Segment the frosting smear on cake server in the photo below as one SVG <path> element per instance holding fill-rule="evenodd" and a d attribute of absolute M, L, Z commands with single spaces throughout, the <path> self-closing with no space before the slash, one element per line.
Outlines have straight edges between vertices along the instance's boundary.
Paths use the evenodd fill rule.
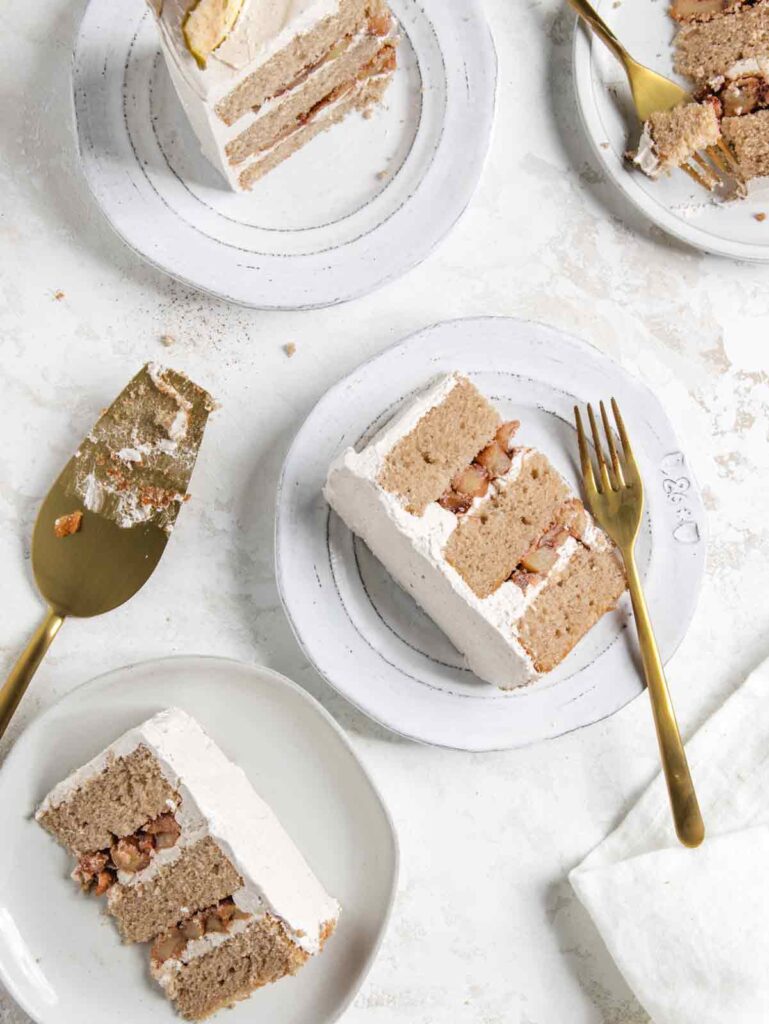
<path fill-rule="evenodd" d="M 322 131 L 333 126 L 354 110 L 365 111 L 380 101 L 396 67 L 397 34 L 386 0 L 147 0 L 157 19 L 163 52 L 173 84 L 205 154 L 234 190 L 249 190 L 257 180 Z"/>
<path fill-rule="evenodd" d="M 327 894 L 267 804 L 257 795 L 243 771 L 229 761 L 193 718 L 180 709 L 169 708 L 124 734 L 105 750 L 54 788 L 42 803 L 35 817 L 78 861 L 72 877 L 87 891 L 102 895 L 126 942 L 151 942 L 151 972 L 184 1017 L 196 1021 L 250 994 L 254 989 L 297 972 L 311 956 L 318 954 L 335 927 L 340 911 L 338 903 Z"/>
<path fill-rule="evenodd" d="M 605 613 L 614 607 L 625 588 L 625 576 L 617 551 L 543 453 L 513 444 L 518 422 L 506 422 L 466 376 L 451 374 L 438 380 L 389 424 L 362 451 L 346 450 L 331 465 L 324 492 L 329 504 L 454 643 L 477 676 L 506 690 L 521 686 L 552 670 Z"/>

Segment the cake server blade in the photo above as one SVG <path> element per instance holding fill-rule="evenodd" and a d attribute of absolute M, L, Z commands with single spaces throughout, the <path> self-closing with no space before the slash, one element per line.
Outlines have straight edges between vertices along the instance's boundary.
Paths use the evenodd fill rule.
<path fill-rule="evenodd" d="M 208 393 L 178 372 L 147 363 L 104 412 L 56 480 L 38 512 L 32 539 L 32 566 L 37 586 L 48 605 L 47 614 L 0 690 L 0 739 L 5 731 L 29 683 L 54 637 L 67 616 L 88 617 L 108 612 L 131 598 L 150 577 L 163 554 L 178 513 L 187 498 L 187 489 L 208 418 L 215 405 Z"/>

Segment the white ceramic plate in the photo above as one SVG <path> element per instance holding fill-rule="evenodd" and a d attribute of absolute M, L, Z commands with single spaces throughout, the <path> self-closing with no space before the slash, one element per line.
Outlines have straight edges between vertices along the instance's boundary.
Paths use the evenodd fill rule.
<path fill-rule="evenodd" d="M 277 502 L 277 580 L 286 612 L 307 655 L 330 683 L 367 714 L 397 732 L 425 742 L 472 750 L 514 747 L 555 736 L 612 714 L 643 690 L 636 660 L 636 639 L 626 598 L 592 630 L 555 672 L 531 686 L 506 694 L 471 674 L 452 645 L 327 506 L 320 491 L 330 462 L 343 447 L 363 445 L 413 393 L 439 374 L 455 370 L 466 372 L 507 418 L 520 418 L 522 425 L 516 440 L 542 449 L 578 490 L 577 448 L 572 405 L 615 395 L 623 412 L 646 485 L 648 519 L 639 540 L 638 554 L 663 661 L 675 652 L 693 613 L 705 561 L 704 512 L 697 489 L 666 414 L 651 392 L 591 346 L 552 328 L 507 318 L 481 318 L 442 323 L 422 331 L 359 368 L 324 395 L 299 432 L 285 461 Z"/>
<path fill-rule="evenodd" d="M 769 210 L 769 184 L 751 184 L 752 196 L 744 201 L 719 205 L 710 200 L 707 193 L 680 171 L 654 182 L 625 162 L 623 153 L 637 144 L 640 132 L 624 73 L 616 60 L 602 43 L 578 24 L 574 40 L 574 74 L 578 106 L 585 126 L 598 158 L 609 177 L 640 210 L 662 229 L 685 242 L 706 251 L 743 260 L 769 261 L 769 222 L 756 222 L 754 213 Z M 595 7 L 635 58 L 687 87 L 689 83 L 674 74 L 672 67 L 674 24 L 667 12 L 669 5 L 663 0 L 626 0 L 618 5 L 612 0 L 597 0 Z"/>
<path fill-rule="evenodd" d="M 272 1024 L 328 1024 L 338 1018 L 355 995 L 374 958 L 388 920 L 397 879 L 397 842 L 389 816 L 376 790 L 338 726 L 317 702 L 289 680 L 267 669 L 216 658 L 186 657 L 145 663 L 115 671 L 73 691 L 32 724 L 17 742 L 0 773 L 2 840 L 0 847 L 0 980 L 38 1024 L 102 1024 L 107 1019 L 133 1024 L 143 1021 L 178 1024 L 178 1018 L 147 973 L 147 947 L 122 945 L 113 922 L 100 911 L 98 900 L 84 897 L 68 877 L 72 865 L 69 856 L 32 820 L 34 808 L 50 787 L 132 726 L 167 706 L 178 705 L 196 717 L 229 757 L 242 766 L 261 795 L 267 799 L 324 884 L 343 904 L 339 927 L 323 953 L 296 976 L 263 989 L 225 1015 L 231 1024 L 268 1021 Z"/>
<path fill-rule="evenodd" d="M 119 235 L 143 258 L 180 280 L 234 302 L 261 308 L 302 308 L 331 305 L 364 294 L 419 263 L 454 224 L 474 192 L 489 144 L 496 88 L 496 55 L 478 0 L 392 0 L 391 6 L 402 28 L 398 70 L 381 107 L 367 120 L 356 114 L 320 136 L 256 184 L 251 194 L 233 194 L 203 156 L 174 92 L 160 52 L 156 27 L 144 0 L 91 0 L 79 31 L 73 71 L 75 117 L 82 167 L 96 200 Z"/>

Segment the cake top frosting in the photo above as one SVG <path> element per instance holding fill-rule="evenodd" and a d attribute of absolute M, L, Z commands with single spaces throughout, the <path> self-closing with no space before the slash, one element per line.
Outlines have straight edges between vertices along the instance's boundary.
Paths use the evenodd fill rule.
<path fill-rule="evenodd" d="M 321 21 L 337 12 L 341 0 L 245 0 L 233 27 L 222 43 L 209 55 L 206 68 L 200 68 L 188 48 L 182 30 L 185 17 L 193 5 L 191 0 L 148 0 L 155 11 L 161 31 L 164 47 L 187 82 L 201 98 L 215 103 L 230 91 L 239 81 L 255 71 L 288 45 L 297 37 L 310 31 Z"/>

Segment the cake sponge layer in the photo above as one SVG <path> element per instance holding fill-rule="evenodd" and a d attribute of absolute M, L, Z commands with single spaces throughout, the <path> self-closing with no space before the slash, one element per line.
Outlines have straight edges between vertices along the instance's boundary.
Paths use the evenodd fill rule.
<path fill-rule="evenodd" d="M 174 962 L 155 971 L 156 976 L 180 1013 L 189 1020 L 202 1020 L 218 1010 L 246 997 L 255 989 L 297 972 L 308 959 L 308 954 L 289 939 L 280 921 L 267 913 L 244 930 L 210 952 L 187 963 Z M 333 928 L 331 924 L 323 936 L 323 942 Z"/>
<path fill-rule="evenodd" d="M 77 789 L 59 802 L 55 789 L 37 814 L 39 823 L 71 852 L 78 856 L 111 847 L 115 837 L 128 836 L 178 803 L 178 795 L 161 771 L 157 761 L 144 745 L 125 756 L 108 758 L 102 771 L 88 779 Z"/>
<path fill-rule="evenodd" d="M 339 86 L 355 79 L 361 71 L 376 55 L 383 43 L 377 36 L 364 35 L 360 40 L 351 45 L 335 59 L 327 62 L 301 84 L 291 89 L 226 146 L 225 151 L 231 164 L 237 165 L 254 153 L 268 148 L 287 126 L 295 126 L 306 113 Z"/>
<path fill-rule="evenodd" d="M 647 123 L 661 169 L 679 167 L 695 153 L 717 143 L 720 136 L 719 122 L 714 102 L 683 104 L 668 111 L 654 113 L 649 119 Z"/>
<path fill-rule="evenodd" d="M 466 467 L 494 438 L 502 419 L 497 411 L 477 390 L 467 378 L 457 378 L 457 382 L 442 402 L 429 410 L 409 433 L 397 443 L 387 456 L 378 480 L 381 487 L 403 499 L 409 512 L 420 515 L 447 490 L 455 474 Z"/>
<path fill-rule="evenodd" d="M 108 911 L 115 917 L 122 936 L 126 941 L 148 941 L 172 927 L 183 917 L 212 905 L 231 895 L 243 886 L 243 880 L 212 837 L 207 837 L 183 849 L 178 857 L 147 880 L 127 885 L 117 885 L 109 890 Z"/>
<path fill-rule="evenodd" d="M 723 134 L 733 149 L 745 178 L 751 178 L 769 175 L 769 110 L 763 110 L 740 116 L 725 117 L 721 123 Z"/>
<path fill-rule="evenodd" d="M 684 25 L 675 39 L 675 70 L 698 83 L 704 83 L 709 79 L 722 73 L 741 60 L 769 53 L 769 4 L 763 4 L 726 13 L 709 21 Z"/>
<path fill-rule="evenodd" d="M 529 549 L 557 518 L 556 508 L 571 495 L 563 480 L 544 455 L 533 451 L 524 458 L 518 475 L 461 520 L 449 539 L 445 552 L 446 559 L 480 598 L 488 597 L 508 578 Z"/>
<path fill-rule="evenodd" d="M 239 176 L 240 187 L 248 191 L 256 181 L 322 132 L 332 127 L 354 110 L 365 111 L 380 100 L 390 81 L 389 77 L 376 76 L 351 83 L 349 89 L 345 89 L 340 97 L 334 97 L 331 102 L 319 105 L 305 117 L 300 127 L 289 133 L 256 159 L 249 161 Z"/>
<path fill-rule="evenodd" d="M 295 36 L 287 46 L 236 85 L 216 106 L 216 112 L 225 124 L 232 126 L 242 117 L 259 107 L 304 73 L 306 69 L 314 67 L 340 41 L 363 30 L 372 18 L 389 14 L 384 0 L 340 0 L 337 11 L 316 24 L 311 31 Z"/>
<path fill-rule="evenodd" d="M 579 546 L 570 559 L 566 568 L 549 579 L 520 621 L 518 638 L 531 657 L 538 672 L 545 673 L 550 671 L 562 661 L 576 644 L 600 618 L 614 606 L 626 587 L 625 574 L 613 550 L 598 551 Z"/>

